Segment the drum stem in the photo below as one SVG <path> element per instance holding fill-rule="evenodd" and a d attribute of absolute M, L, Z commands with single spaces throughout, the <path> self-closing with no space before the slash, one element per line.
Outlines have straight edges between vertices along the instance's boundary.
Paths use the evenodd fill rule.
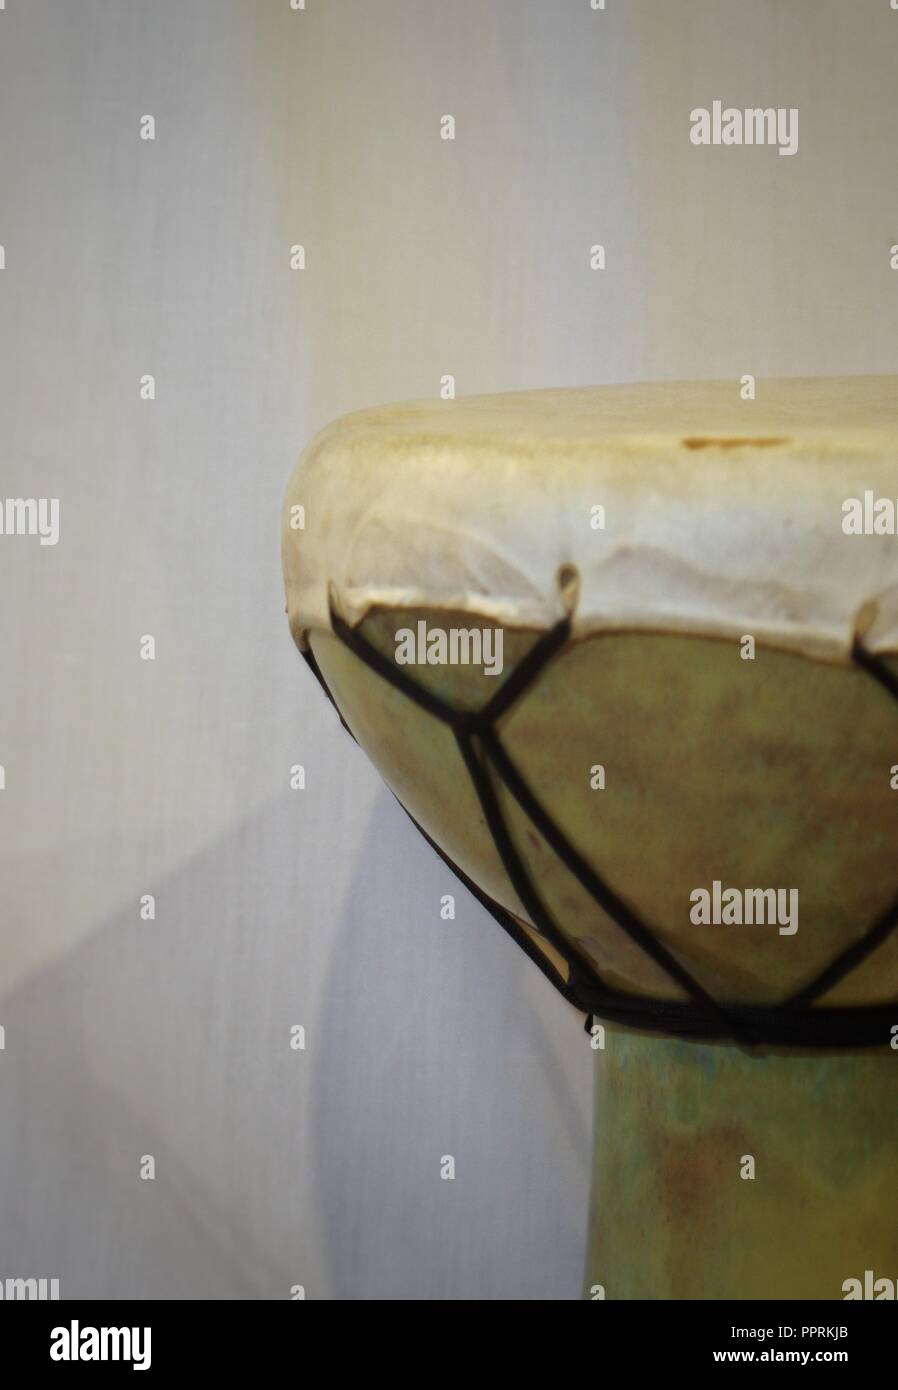
<path fill-rule="evenodd" d="M 772 1051 L 754 1054 L 727 1043 L 691 1043 L 606 1024 L 595 1059 L 595 1136 L 585 1288 L 586 1299 L 841 1299 L 847 1296 L 894 1297 L 898 1278 L 898 1186 L 895 1179 L 898 1127 L 895 1086 L 898 1057 L 891 1049 L 825 1053 Z"/>

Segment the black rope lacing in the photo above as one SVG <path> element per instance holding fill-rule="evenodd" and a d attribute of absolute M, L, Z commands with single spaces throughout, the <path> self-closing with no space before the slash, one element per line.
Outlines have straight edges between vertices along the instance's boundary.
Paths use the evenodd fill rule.
<path fill-rule="evenodd" d="M 337 638 L 369 667 L 409 699 L 452 730 L 504 869 L 533 926 L 564 960 L 569 974 L 559 972 L 514 916 L 487 895 L 441 849 L 407 810 L 415 827 L 475 897 L 524 950 L 568 1001 L 587 1014 L 586 1029 L 590 1032 L 595 1018 L 694 1040 L 731 1040 L 744 1045 L 833 1048 L 889 1045 L 892 1026 L 898 1024 L 898 1003 L 866 1007 L 827 1008 L 809 1007 L 863 961 L 898 925 L 898 900 L 876 920 L 868 932 L 843 951 L 812 980 L 778 1006 L 726 1005 L 714 999 L 577 851 L 531 789 L 502 744 L 494 726 L 570 639 L 570 620 L 565 618 L 539 638 L 483 707 L 476 711 L 459 711 L 415 683 L 388 658 L 332 611 L 332 629 Z M 668 1001 L 622 991 L 605 984 L 593 962 L 557 928 L 515 846 L 498 801 L 490 767 L 562 863 L 617 926 L 683 990 L 689 1001 Z M 898 678 L 857 641 L 852 652 L 855 663 L 898 701 Z M 309 649 L 302 654 L 339 715 L 344 728 L 353 736 Z"/>

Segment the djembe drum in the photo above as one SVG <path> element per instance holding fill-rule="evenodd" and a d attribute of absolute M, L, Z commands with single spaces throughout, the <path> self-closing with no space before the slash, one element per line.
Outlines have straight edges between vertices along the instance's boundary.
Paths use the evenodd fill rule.
<path fill-rule="evenodd" d="M 596 1136 L 586 1277 L 587 1298 L 828 1298 L 889 1296 L 898 1273 L 898 588 L 898 378 L 762 382 L 755 402 L 727 382 L 542 391 L 360 411 L 324 430 L 307 449 L 289 486 L 283 538 L 287 607 L 293 636 L 348 727 L 426 837 L 567 998 L 584 1012 L 595 1052 Z"/>

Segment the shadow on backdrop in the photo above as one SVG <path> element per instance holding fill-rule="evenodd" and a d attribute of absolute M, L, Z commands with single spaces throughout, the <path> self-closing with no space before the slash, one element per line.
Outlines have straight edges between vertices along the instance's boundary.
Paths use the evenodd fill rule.
<path fill-rule="evenodd" d="M 540 1299 L 580 1296 L 590 1148 L 590 1052 L 579 1018 L 430 849 L 384 787 L 359 848 L 331 953 L 311 1102 L 319 1194 L 325 1219 L 332 1288 L 339 1298 Z M 455 920 L 441 919 L 441 898 L 455 895 Z M 446 1155 L 456 1163 L 453 1180 L 440 1176 Z"/>
<path fill-rule="evenodd" d="M 302 865 L 314 853 L 332 870 L 313 879 L 338 884 L 339 814 L 285 793 L 156 884 L 157 920 L 140 922 L 135 901 L 124 904 L 97 932 L 16 992 L 0 1009 L 7 1044 L 0 1057 L 0 1277 L 59 1277 L 62 1298 L 286 1298 L 299 1282 L 311 1298 L 577 1298 L 587 1205 L 591 1055 L 577 1017 L 446 870 L 384 788 L 378 792 L 364 845 L 335 923 L 339 889 L 304 888 Z M 310 1028 L 306 1051 L 290 1050 L 290 1027 L 305 1020 Z M 456 921 L 440 920 L 440 894 L 456 893 Z M 143 1155 L 156 1158 L 155 1181 L 139 1178 Z M 456 1159 L 455 1181 L 439 1177 L 444 1154 Z M 95 845 L 99 865 L 111 846 Z"/>

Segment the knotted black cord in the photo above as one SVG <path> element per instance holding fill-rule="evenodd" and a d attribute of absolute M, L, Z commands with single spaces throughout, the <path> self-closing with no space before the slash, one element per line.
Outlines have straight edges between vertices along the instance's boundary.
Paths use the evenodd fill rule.
<path fill-rule="evenodd" d="M 729 1005 L 716 1001 L 580 855 L 535 796 L 505 750 L 494 726 L 570 639 L 570 619 L 564 618 L 538 640 L 480 711 L 458 711 L 418 685 L 359 633 L 331 611 L 333 633 L 364 663 L 420 707 L 452 729 L 500 859 L 535 928 L 563 958 L 570 974 L 566 980 L 510 913 L 493 900 L 456 865 L 407 811 L 414 825 L 452 871 L 533 960 L 568 1001 L 587 1014 L 586 1027 L 590 1031 L 594 1016 L 626 1025 L 692 1039 L 729 1039 L 739 1043 L 812 1048 L 886 1046 L 898 1021 L 898 1002 L 882 1006 L 815 1009 L 806 1007 L 842 979 L 886 939 L 898 923 L 898 901 L 878 918 L 869 931 L 837 956 L 811 982 L 778 1006 Z M 561 933 L 541 898 L 515 846 L 498 801 L 488 766 L 492 767 L 525 815 L 596 904 L 690 997 L 692 1002 L 666 1001 L 615 989 L 605 984 L 592 961 Z M 898 678 L 857 641 L 853 651 L 854 662 L 898 701 Z M 302 653 L 349 733 L 353 736 L 310 651 Z"/>
<path fill-rule="evenodd" d="M 539 949 L 528 934 L 514 917 L 485 893 L 444 851 L 393 793 L 397 803 L 427 843 L 468 890 L 527 954 L 565 998 L 576 1007 L 580 1007 L 579 998 L 570 981 L 557 971 L 545 953 Z M 355 736 L 347 723 L 321 673 L 311 648 L 300 653 L 336 712 L 343 728 L 356 743 Z"/>

